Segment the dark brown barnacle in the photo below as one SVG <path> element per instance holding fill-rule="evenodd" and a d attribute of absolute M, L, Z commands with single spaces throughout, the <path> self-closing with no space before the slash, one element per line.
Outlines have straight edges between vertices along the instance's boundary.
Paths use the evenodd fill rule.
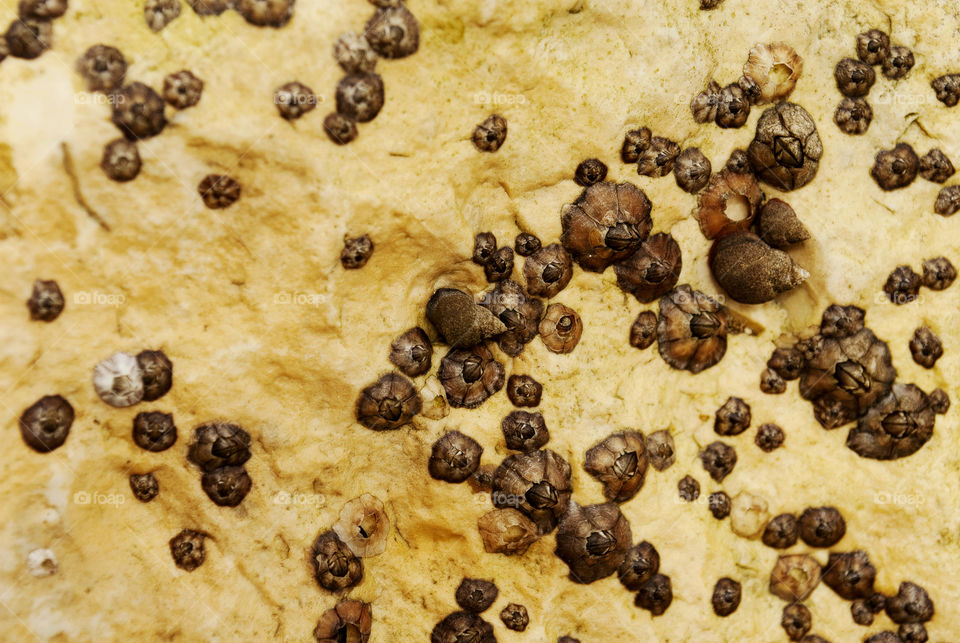
<path fill-rule="evenodd" d="M 586 453 L 584 465 L 585 470 L 602 483 L 604 497 L 611 502 L 624 502 L 632 498 L 643 487 L 648 464 L 643 433 L 628 430 L 611 434 L 590 448 Z"/>
<path fill-rule="evenodd" d="M 490 232 L 480 232 L 475 235 L 474 240 L 474 245 L 472 257 L 472 261 L 478 265 L 483 266 L 487 264 L 493 256 L 497 250 L 497 241 L 495 235 Z"/>
<path fill-rule="evenodd" d="M 631 183 L 616 183 L 605 181 L 586 188 L 573 204 L 564 206 L 561 216 L 562 229 L 561 244 L 586 271 L 601 272 L 614 262 L 624 259 L 631 255 L 648 236 L 652 227 L 651 204 L 645 193 Z"/>
<path fill-rule="evenodd" d="M 109 92 L 122 86 L 127 68 L 126 60 L 120 50 L 114 47 L 102 44 L 96 44 L 87 49 L 83 56 L 78 59 L 76 66 L 78 72 L 84 79 L 88 91 L 102 91 Z"/>
<path fill-rule="evenodd" d="M 169 545 L 172 557 L 177 567 L 189 572 L 193 571 L 203 564 L 205 560 L 205 550 L 204 541 L 207 536 L 205 533 L 189 529 L 183 529 L 169 541 Z"/>
<path fill-rule="evenodd" d="M 752 105 L 758 104 L 762 99 L 762 90 L 759 84 L 750 76 L 744 75 L 740 76 L 737 81 L 737 85 L 743 93 L 748 102 Z"/>
<path fill-rule="evenodd" d="M 356 404 L 356 415 L 358 422 L 368 428 L 379 431 L 397 429 L 411 421 L 422 409 L 422 398 L 410 380 L 396 373 L 388 373 L 381 376 L 378 380 L 361 391 Z"/>
<path fill-rule="evenodd" d="M 714 430 L 718 435 L 727 436 L 737 435 L 745 431 L 750 425 L 752 416 L 750 406 L 742 399 L 731 395 L 715 413 Z"/>
<path fill-rule="evenodd" d="M 507 456 L 494 473 L 492 500 L 495 507 L 518 509 L 535 523 L 540 534 L 544 534 L 553 530 L 561 516 L 567 511 L 571 493 L 571 466 L 561 457 L 549 449 Z"/>
<path fill-rule="evenodd" d="M 868 556 L 862 549 L 846 553 L 831 552 L 827 564 L 823 569 L 822 578 L 823 582 L 842 598 L 849 600 L 858 599 L 867 599 L 874 594 L 873 587 L 877 571 L 870 561 Z"/>
<path fill-rule="evenodd" d="M 419 46 L 420 32 L 419 23 L 413 14 L 402 4 L 379 9 L 375 14 L 366 24 L 364 31 L 371 46 L 377 54 L 385 58 L 394 59 L 406 57 L 416 52 Z"/>
<path fill-rule="evenodd" d="M 757 124 L 756 134 L 747 151 L 751 164 L 759 179 L 783 191 L 789 191 L 800 188 L 810 182 L 816 174 L 823 148 L 815 123 L 807 111 L 799 105 L 787 102 L 781 102 L 763 112 Z"/>
<path fill-rule="evenodd" d="M 10 25 L 4 36 L 6 45 L 6 51 L 12 56 L 24 59 L 35 59 L 52 46 L 53 34 L 51 21 L 31 18 L 15 19 Z"/>
<path fill-rule="evenodd" d="M 295 80 L 279 86 L 273 93 L 273 102 L 282 118 L 290 122 L 317 108 L 317 96 L 309 87 Z M 358 120 L 355 114 L 345 113 L 339 108 L 339 103 L 336 111 L 351 122 Z M 338 100 L 340 95 L 338 85 Z"/>
<path fill-rule="evenodd" d="M 466 611 L 478 614 L 484 611 L 491 606 L 498 596 L 498 588 L 492 581 L 483 579 L 463 578 L 455 593 L 455 599 L 458 605 Z"/>
<path fill-rule="evenodd" d="M 513 631 L 523 632 L 529 624 L 529 616 L 526 607 L 520 604 L 514 603 L 508 603 L 500 613 L 500 618 L 506 628 Z"/>
<path fill-rule="evenodd" d="M 936 362 L 943 354 L 943 348 L 941 340 L 936 336 L 931 329 L 925 326 L 921 326 L 916 329 L 909 343 L 909 347 L 914 361 L 925 368 L 932 368 Z"/>
<path fill-rule="evenodd" d="M 62 446 L 68 437 L 75 416 L 73 407 L 65 398 L 59 395 L 43 397 L 23 411 L 19 419 L 19 426 L 22 439 L 27 446 L 40 453 L 48 453 Z"/>
<path fill-rule="evenodd" d="M 314 637 L 318 643 L 368 643 L 372 626 L 372 609 L 370 604 L 354 599 L 345 599 L 338 602 L 335 607 L 324 612 L 321 616 L 313 632 Z"/>
<path fill-rule="evenodd" d="M 574 582 L 587 584 L 613 574 L 623 561 L 632 539 L 630 525 L 616 504 L 606 503 L 581 507 L 574 503 L 559 522 L 556 538 L 556 555 L 567 564 L 570 570 L 569 578 Z"/>
<path fill-rule="evenodd" d="M 812 616 L 808 608 L 804 605 L 800 603 L 795 603 L 785 607 L 782 612 L 781 625 L 791 641 L 798 641 L 804 637 L 809 631 L 812 625 Z"/>
<path fill-rule="evenodd" d="M 475 440 L 458 431 L 449 431 L 434 442 L 428 464 L 428 471 L 433 479 L 454 483 L 458 483 L 468 479 L 478 468 L 483 449 Z"/>
<path fill-rule="evenodd" d="M 654 136 L 651 140 L 649 147 L 639 155 L 637 173 L 644 176 L 655 177 L 662 177 L 672 172 L 675 160 L 681 151 L 679 145 L 671 140 L 664 137 Z"/>
<path fill-rule="evenodd" d="M 922 623 L 930 620 L 934 613 L 934 605 L 926 591 L 921 586 L 909 581 L 900 583 L 897 594 L 886 599 L 885 606 L 886 615 L 894 622 L 899 624 L 912 623 Z"/>
<path fill-rule="evenodd" d="M 178 109 L 185 109 L 196 105 L 201 97 L 204 85 L 203 81 L 187 70 L 170 74 L 164 78 L 163 95 L 167 103 Z"/>
<path fill-rule="evenodd" d="M 197 190 L 205 206 L 211 209 L 221 209 L 229 207 L 240 198 L 242 189 L 240 183 L 230 176 L 225 175 L 209 174 L 203 178 L 198 185 Z"/>
<path fill-rule="evenodd" d="M 65 306 L 65 300 L 57 282 L 53 280 L 44 280 L 36 279 L 33 285 L 30 298 L 26 301 L 31 320 L 38 321 L 51 322 L 58 318 Z"/>
<path fill-rule="evenodd" d="M 560 303 L 553 303 L 547 309 L 539 325 L 539 331 L 541 339 L 546 347 L 552 352 L 562 354 L 571 352 L 580 341 L 583 326 L 579 315 L 572 309 Z"/>
<path fill-rule="evenodd" d="M 714 613 L 718 616 L 725 617 L 736 611 L 740 604 L 742 595 L 742 588 L 739 582 L 727 577 L 718 580 L 714 587 L 711 600 Z"/>
<path fill-rule="evenodd" d="M 534 251 L 525 261 L 523 270 L 528 292 L 533 296 L 550 298 L 556 295 L 567 286 L 572 276 L 572 259 L 570 255 L 561 245 L 555 243 Z"/>
<path fill-rule="evenodd" d="M 935 202 L 934 211 L 941 216 L 951 216 L 960 210 L 960 185 L 953 185 L 942 188 L 939 192 Z"/>
<path fill-rule="evenodd" d="M 856 39 L 856 47 L 859 59 L 867 64 L 874 65 L 882 63 L 890 53 L 890 40 L 887 34 L 877 29 L 873 29 L 859 34 Z"/>
<path fill-rule="evenodd" d="M 312 546 L 310 553 L 310 557 L 316 581 L 322 588 L 332 592 L 338 592 L 353 586 L 360 582 L 363 577 L 363 566 L 362 559 L 356 556 L 340 539 L 334 531 L 328 530 L 319 534 Z"/>
<path fill-rule="evenodd" d="M 146 0 L 144 7 L 144 16 L 147 24 L 150 29 L 155 32 L 159 32 L 180 15 L 181 11 L 181 5 L 179 0 Z"/>
<path fill-rule="evenodd" d="M 858 599 L 853 601 L 852 602 L 850 608 L 853 621 L 859 625 L 868 626 L 872 624 L 874 619 L 874 614 L 868 607 L 865 599 Z"/>
<path fill-rule="evenodd" d="M 459 611 L 448 615 L 435 626 L 431 633 L 431 643 L 496 643 L 496 639 L 491 625 L 478 615 L 463 611 Z"/>
<path fill-rule="evenodd" d="M 287 24 L 291 18 L 294 10 L 295 0 L 235 0 L 234 8 L 242 15 L 247 22 L 255 26 L 279 28 Z"/>
<path fill-rule="evenodd" d="M 749 174 L 753 172 L 749 159 L 745 151 L 739 148 L 733 150 L 723 168 L 732 174 Z"/>
<path fill-rule="evenodd" d="M 543 389 L 542 385 L 529 375 L 518 375 L 514 374 L 509 377 L 507 383 L 507 395 L 513 405 L 520 407 L 534 407 L 539 406 Z"/>
<path fill-rule="evenodd" d="M 678 491 L 680 498 L 687 502 L 692 502 L 699 498 L 700 492 L 700 483 L 689 475 L 687 475 L 678 482 Z"/>
<path fill-rule="evenodd" d="M 659 471 L 665 470 L 674 464 L 676 457 L 674 441 L 669 431 L 663 430 L 659 430 L 648 435 L 646 441 L 646 449 L 650 465 Z"/>
<path fill-rule="evenodd" d="M 783 429 L 776 424 L 766 423 L 759 426 L 755 439 L 755 443 L 763 452 L 772 452 L 784 444 L 785 436 Z"/>
<path fill-rule="evenodd" d="M 628 131 L 625 135 L 621 150 L 621 158 L 624 163 L 636 163 L 639 159 L 640 155 L 648 149 L 650 145 L 652 136 L 651 132 L 647 127 Z"/>
<path fill-rule="evenodd" d="M 333 111 L 324 118 L 323 127 L 330 140 L 339 145 L 344 145 L 349 143 L 356 139 L 358 132 L 355 120 L 346 117 Z"/>
<path fill-rule="evenodd" d="M 418 326 L 408 330 L 392 341 L 389 359 L 401 372 L 409 377 L 414 377 L 425 374 L 430 370 L 433 347 L 424 330 Z"/>
<path fill-rule="evenodd" d="M 944 414 L 949 410 L 951 402 L 948 394 L 943 389 L 937 388 L 932 391 L 928 396 L 929 405 L 935 414 Z"/>
<path fill-rule="evenodd" d="M 657 333 L 659 354 L 672 368 L 698 373 L 718 363 L 726 351 L 727 315 L 725 308 L 713 299 L 697 291 L 692 290 L 689 285 L 683 284 L 661 298 Z"/>
<path fill-rule="evenodd" d="M 357 237 L 347 237 L 344 241 L 344 246 L 340 254 L 340 261 L 342 266 L 346 269 L 360 269 L 366 265 L 373 253 L 374 249 L 374 244 L 368 233 Z"/>
<path fill-rule="evenodd" d="M 136 360 L 141 370 L 144 390 L 143 401 L 153 401 L 160 398 L 172 388 L 172 373 L 173 367 L 172 363 L 163 351 L 144 350 L 137 355 Z"/>
<path fill-rule="evenodd" d="M 857 426 L 849 431 L 846 445 L 862 457 L 883 460 L 899 459 L 915 453 L 929 440 L 933 433 L 935 417 L 925 393 L 913 384 L 895 383 L 890 392 L 875 403 L 860 420 Z"/>
<path fill-rule="evenodd" d="M 914 271 L 909 265 L 900 265 L 891 272 L 883 287 L 883 289 L 892 303 L 899 305 L 909 303 L 916 300 L 918 295 L 919 289 L 922 284 L 921 276 Z"/>
<path fill-rule="evenodd" d="M 649 303 L 664 295 L 676 285 L 682 268 L 682 260 L 680 246 L 669 233 L 658 233 L 651 236 L 641 244 L 637 251 L 625 259 L 613 265 L 618 284 L 622 290 L 633 295 L 642 303 Z"/>
<path fill-rule="evenodd" d="M 877 152 L 874 164 L 870 172 L 875 181 L 882 189 L 887 191 L 899 189 L 908 186 L 916 178 L 919 168 L 919 159 L 911 146 L 905 143 L 898 143 L 894 148 Z"/>
<path fill-rule="evenodd" d="M 497 467 L 491 464 L 480 465 L 475 472 L 469 477 L 467 481 L 471 488 L 476 493 L 489 493 L 492 489 L 493 475 Z"/>
<path fill-rule="evenodd" d="M 690 193 L 697 193 L 706 186 L 711 175 L 712 167 L 709 160 L 696 146 L 685 150 L 678 156 L 675 162 L 673 172 L 677 185 L 683 190 Z"/>
<path fill-rule="evenodd" d="M 864 329 L 865 311 L 861 308 L 854 306 L 844 306 L 837 304 L 832 304 L 826 308 L 822 316 L 820 326 L 820 333 L 823 337 L 840 339 L 851 337 Z"/>
<path fill-rule="evenodd" d="M 820 581 L 821 575 L 821 567 L 812 556 L 805 554 L 797 554 L 779 557 L 771 573 L 769 584 L 769 589 L 771 593 L 782 599 L 790 602 L 803 600 L 809 596 Z"/>
<path fill-rule="evenodd" d="M 539 536 L 537 525 L 525 515 L 516 509 L 511 508 L 493 509 L 478 519 L 478 528 L 485 551 L 489 553 L 498 553 L 506 555 L 522 555 Z"/>
<path fill-rule="evenodd" d="M 543 314 L 543 303 L 538 299 L 528 296 L 520 285 L 508 278 L 499 282 L 495 288 L 484 296 L 481 305 L 486 308 L 502 322 L 506 330 L 497 337 L 498 346 L 509 356 L 518 356 L 526 345 L 537 335 L 540 321 Z"/>
<path fill-rule="evenodd" d="M 909 48 L 902 46 L 891 46 L 888 55 L 881 61 L 881 68 L 883 75 L 889 79 L 900 79 L 906 77 L 915 64 L 915 60 L 913 52 Z"/>
<path fill-rule="evenodd" d="M 206 473 L 225 466 L 239 466 L 245 463 L 250 457 L 250 435 L 238 425 L 226 422 L 211 422 L 197 427 L 195 431 L 195 439 L 189 450 L 188 456 L 190 461 L 202 468 Z"/>
<path fill-rule="evenodd" d="M 760 387 L 761 391 L 767 394 L 783 394 L 786 390 L 786 381 L 778 374 L 774 370 L 767 368 L 761 373 Z"/>
<path fill-rule="evenodd" d="M 810 274 L 794 262 L 790 255 L 770 246 L 755 234 L 748 232 L 735 232 L 718 238 L 711 247 L 708 260 L 711 273 L 727 294 L 736 301 L 749 304 L 764 303 L 802 284 Z"/>
<path fill-rule="evenodd" d="M 778 103 L 787 98 L 792 91 L 803 70 L 803 62 L 795 50 L 784 42 L 769 43 L 758 43 L 749 51 L 747 61 L 743 67 L 743 75 L 753 80 L 759 87 L 761 93 L 756 103 Z"/>
<path fill-rule="evenodd" d="M 844 98 L 837 107 L 834 114 L 834 121 L 842 132 L 852 135 L 857 135 L 865 133 L 872 122 L 873 112 L 868 102 L 863 98 Z"/>
<path fill-rule="evenodd" d="M 335 41 L 333 49 L 334 57 L 340 67 L 347 73 L 373 73 L 379 58 L 364 34 L 347 32 L 343 34 Z"/>
<path fill-rule="evenodd" d="M 574 179 L 577 184 L 583 187 L 588 187 L 596 183 L 603 181 L 606 177 L 608 169 L 606 165 L 598 159 L 590 158 L 579 163 L 575 171 Z"/>
<path fill-rule="evenodd" d="M 139 82 L 134 82 L 117 91 L 112 102 L 113 106 L 112 121 L 128 139 L 134 140 L 148 138 L 155 136 L 163 130 L 167 123 L 164 113 L 164 101 L 151 87 Z"/>
<path fill-rule="evenodd" d="M 631 591 L 636 591 L 654 576 L 659 571 L 660 557 L 655 547 L 646 540 L 627 549 L 622 561 L 617 569 L 618 577 L 625 588 Z"/>
<path fill-rule="evenodd" d="M 955 173 L 955 168 L 950 160 L 943 151 L 938 148 L 933 148 L 920 158 L 919 163 L 919 173 L 921 177 L 932 182 L 939 183 L 943 183 Z"/>
<path fill-rule="evenodd" d="M 226 466 L 203 474 L 201 482 L 204 491 L 213 503 L 219 506 L 234 507 L 240 504 L 249 492 L 252 485 L 251 479 L 243 466 Z"/>
<path fill-rule="evenodd" d="M 629 336 L 629 341 L 630 345 L 641 350 L 649 347 L 656 339 L 657 318 L 655 313 L 651 311 L 641 311 L 631 326 Z"/>
<path fill-rule="evenodd" d="M 529 452 L 537 450 L 544 446 L 549 440 L 550 436 L 544 420 L 542 414 L 537 412 L 513 411 L 502 420 L 501 427 L 507 448 L 516 451 Z"/>
<path fill-rule="evenodd" d="M 919 623 L 903 623 L 898 627 L 897 634 L 904 643 L 926 643 L 929 638 L 927 631 L 923 624 Z"/>
<path fill-rule="evenodd" d="M 940 76 L 931 81 L 931 86 L 935 92 L 937 99 L 945 105 L 949 107 L 956 106 L 960 100 L 960 74 L 955 73 Z"/>
<path fill-rule="evenodd" d="M 726 492 L 720 491 L 709 494 L 708 505 L 711 513 L 715 519 L 722 520 L 730 515 L 732 508 L 731 499 Z"/>
<path fill-rule="evenodd" d="M 846 531 L 846 524 L 841 514 L 835 507 L 808 507 L 800 516 L 798 523 L 800 538 L 808 545 L 812 547 L 830 547 L 837 543 L 844 535 Z"/>
<path fill-rule="evenodd" d="M 381 77 L 374 73 L 361 73 L 357 74 L 348 74 L 338 83 L 336 91 L 336 108 L 338 113 L 346 117 L 361 123 L 373 120 L 380 111 L 384 103 L 384 87 Z"/>
<path fill-rule="evenodd" d="M 867 95 L 876 78 L 875 72 L 871 66 L 858 60 L 850 58 L 844 58 L 836 65 L 834 74 L 838 90 L 846 97 L 862 97 Z"/>
<path fill-rule="evenodd" d="M 798 521 L 795 515 L 789 513 L 785 513 L 777 516 L 770 520 L 765 527 L 761 538 L 763 543 L 769 547 L 773 548 L 784 549 L 792 546 L 797 542 L 799 535 L 799 528 Z"/>
<path fill-rule="evenodd" d="M 32 18 L 48 20 L 60 17 L 65 13 L 68 7 L 67 0 L 20 0 L 18 7 L 18 15 L 22 18 Z"/>
<path fill-rule="evenodd" d="M 177 430 L 171 414 L 153 411 L 137 413 L 133 421 L 133 428 L 132 433 L 134 442 L 144 450 L 155 452 L 163 451 L 173 446 L 177 438 Z"/>
<path fill-rule="evenodd" d="M 903 643 L 903 642 L 898 635 L 891 631 L 881 631 L 871 636 L 864 640 L 864 643 Z"/>
<path fill-rule="evenodd" d="M 730 83 L 719 94 L 715 123 L 722 128 L 739 128 L 745 124 L 749 115 L 751 102 L 737 83 Z"/>
<path fill-rule="evenodd" d="M 724 0 L 700 0 L 699 8 L 702 10 L 711 10 L 717 8 Z"/>
<path fill-rule="evenodd" d="M 478 150 L 485 152 L 496 152 L 503 144 L 507 135 L 507 123 L 505 119 L 498 114 L 493 114 L 488 117 L 475 128 L 472 135 L 472 139 L 475 146 Z"/>
<path fill-rule="evenodd" d="M 522 232 L 516 236 L 514 243 L 514 249 L 517 255 L 525 257 L 530 257 L 541 249 L 542 245 L 541 240 L 536 236 L 530 233 Z M 529 292 L 529 283 L 528 290 Z"/>
<path fill-rule="evenodd" d="M 495 251 L 483 267 L 485 276 L 489 282 L 499 282 L 509 278 L 513 271 L 514 263 L 514 252 L 512 248 L 508 246 L 503 246 Z"/>
<path fill-rule="evenodd" d="M 101 159 L 100 165 L 106 176 L 111 180 L 118 182 L 125 182 L 135 179 L 141 169 L 142 163 L 136 143 L 125 138 L 116 138 L 105 145 Z"/>
<path fill-rule="evenodd" d="M 233 6 L 234 0 L 186 0 L 187 3 L 198 16 L 220 15 Z"/>
<path fill-rule="evenodd" d="M 717 117 L 718 106 L 720 102 L 721 89 L 719 85 L 715 80 L 711 80 L 705 89 L 694 96 L 690 104 L 690 108 L 695 121 L 702 124 L 714 121 Z"/>
<path fill-rule="evenodd" d="M 135 497 L 141 502 L 147 503 L 154 499 L 159 493 L 159 485 L 157 480 L 153 473 L 148 473 L 144 474 L 130 474 L 129 479 L 130 488 Z"/>
<path fill-rule="evenodd" d="M 800 350 L 794 347 L 777 347 L 767 362 L 767 366 L 785 380 L 790 381 L 797 379 L 802 371 L 805 362 L 804 357 Z"/>
<path fill-rule="evenodd" d="M 877 614 L 884 611 L 886 602 L 886 596 L 879 592 L 874 592 L 865 599 L 866 604 L 872 613 Z"/>
<path fill-rule="evenodd" d="M 472 347 L 491 337 L 504 333 L 507 329 L 503 322 L 491 311 L 475 302 L 472 296 L 462 291 L 449 288 L 441 288 L 434 292 L 426 306 L 426 315 L 444 340 L 453 348 Z"/>
<path fill-rule="evenodd" d="M 747 172 L 737 172 L 726 168 L 720 172 L 711 176 L 707 186 L 698 197 L 698 205 L 694 214 L 698 221 L 701 231 L 707 239 L 713 239 L 723 234 L 747 230 L 752 224 L 764 195 L 752 174 Z"/>
<path fill-rule="evenodd" d="M 757 228 L 759 237 L 772 247 L 782 249 L 809 239 L 810 233 L 797 216 L 793 208 L 785 202 L 779 199 L 774 198 L 767 201 L 760 210 L 757 217 Z"/>
<path fill-rule="evenodd" d="M 655 574 L 651 579 L 641 586 L 634 600 L 634 605 L 650 612 L 652 616 L 658 616 L 663 614 L 669 607 L 673 600 L 672 587 L 670 577 L 662 574 Z"/>
<path fill-rule="evenodd" d="M 815 403 L 815 416 L 824 428 L 833 429 L 856 419 L 888 392 L 896 376 L 887 344 L 876 337 L 870 329 L 864 328 L 843 337 L 830 337 L 816 336 L 821 340 L 812 346 L 800 377 L 799 388 L 801 396 Z"/>
<path fill-rule="evenodd" d="M 720 482 L 731 473 L 737 461 L 737 457 L 736 450 L 731 446 L 719 441 L 715 441 L 706 447 L 700 454 L 701 463 L 713 480 Z"/>

